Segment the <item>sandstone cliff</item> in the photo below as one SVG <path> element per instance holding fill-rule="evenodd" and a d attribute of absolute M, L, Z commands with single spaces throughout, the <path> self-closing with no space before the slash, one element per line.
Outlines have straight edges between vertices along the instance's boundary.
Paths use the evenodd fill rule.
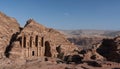
<path fill-rule="evenodd" d="M 16 33 L 17 32 L 19 32 L 19 27 L 20 27 L 18 23 L 14 18 L 6 16 L 6 15 L 1 12 L 0 13 L 0 58 L 2 58 L 3 57 L 7 47 L 8 46 L 10 45 L 12 39 L 12 35 Z"/>

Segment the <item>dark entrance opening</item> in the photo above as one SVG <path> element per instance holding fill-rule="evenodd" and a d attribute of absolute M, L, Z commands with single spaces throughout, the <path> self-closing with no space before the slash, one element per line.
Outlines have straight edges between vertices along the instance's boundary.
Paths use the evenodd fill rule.
<path fill-rule="evenodd" d="M 22 43 L 24 43 L 23 47 L 26 48 L 26 37 L 24 37 L 24 42 Z"/>
<path fill-rule="evenodd" d="M 35 39 L 35 46 L 38 47 L 38 34 Z"/>
<path fill-rule="evenodd" d="M 33 50 L 32 52 L 32 56 L 36 55 L 35 54 Z"/>
<path fill-rule="evenodd" d="M 51 57 L 52 55 L 50 50 L 51 50 L 50 44 L 47 40 L 45 43 L 45 54 L 44 55 L 48 57 Z"/>
<path fill-rule="evenodd" d="M 44 37 L 42 37 L 41 40 L 41 45 L 43 48 L 44 42 Z"/>

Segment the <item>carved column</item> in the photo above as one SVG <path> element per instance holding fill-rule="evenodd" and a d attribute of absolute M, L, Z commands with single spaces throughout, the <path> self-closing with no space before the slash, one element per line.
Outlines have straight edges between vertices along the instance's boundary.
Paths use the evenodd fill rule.
<path fill-rule="evenodd" d="M 42 48 L 41 43 L 41 39 L 40 35 L 38 41 L 39 45 L 38 43 L 39 47 L 38 45 L 39 49 L 39 56 L 42 56 Z"/>
<path fill-rule="evenodd" d="M 22 33 L 21 39 L 22 37 L 21 42 L 21 48 L 23 48 L 24 44 L 24 34 Z"/>
<path fill-rule="evenodd" d="M 21 44 L 22 53 L 21 56 L 22 54 L 21 58 L 22 57 L 26 56 L 24 54 L 24 48 L 23 50 L 24 44 L 24 34 L 22 33 L 21 40 Z"/>
<path fill-rule="evenodd" d="M 35 38 L 36 37 L 32 36 L 32 48 L 35 48 Z"/>
<path fill-rule="evenodd" d="M 30 36 L 26 36 L 26 57 L 29 57 L 29 49 L 28 51 L 29 45 L 29 39 L 28 41 L 29 37 Z"/>

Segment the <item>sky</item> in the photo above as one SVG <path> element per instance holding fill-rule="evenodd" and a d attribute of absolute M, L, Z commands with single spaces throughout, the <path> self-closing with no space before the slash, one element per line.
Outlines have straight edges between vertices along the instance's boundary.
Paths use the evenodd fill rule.
<path fill-rule="evenodd" d="M 37 22 L 50 28 L 59 29 L 71 30 L 74 29 L 89 29 L 106 30 L 120 30 L 120 0 L 0 0 L 0 11 L 11 17 L 12 17 L 16 18 L 18 22 L 19 22 L 21 26 L 24 26 L 27 20 L 31 18 L 35 20 Z"/>

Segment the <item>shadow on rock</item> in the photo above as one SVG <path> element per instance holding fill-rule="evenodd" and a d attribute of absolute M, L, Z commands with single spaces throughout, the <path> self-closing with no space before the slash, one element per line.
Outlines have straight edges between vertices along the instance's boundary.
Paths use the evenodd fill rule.
<path fill-rule="evenodd" d="M 64 61 L 68 64 L 72 63 L 72 62 L 76 64 L 78 64 L 82 63 L 82 59 L 84 58 L 78 55 L 69 55 L 64 57 Z"/>
<path fill-rule="evenodd" d="M 86 63 L 91 66 L 96 67 L 101 67 L 103 66 L 99 63 L 95 61 L 87 61 Z"/>

